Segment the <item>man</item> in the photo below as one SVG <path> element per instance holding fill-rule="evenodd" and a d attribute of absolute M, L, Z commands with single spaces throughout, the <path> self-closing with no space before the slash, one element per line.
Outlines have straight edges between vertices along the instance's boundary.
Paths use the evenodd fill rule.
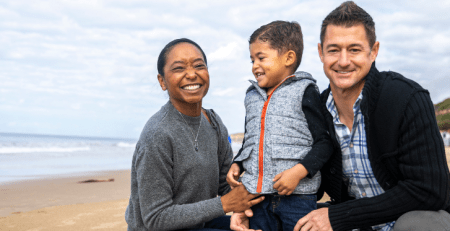
<path fill-rule="evenodd" d="M 325 114 L 334 146 L 334 153 L 322 170 L 322 192 L 325 191 L 331 198 L 330 206 L 313 211 L 298 221 L 294 230 L 391 230 L 450 230 L 450 178 L 443 144 L 436 122 L 433 105 L 428 92 L 416 83 L 395 72 L 380 72 L 374 67 L 380 44 L 376 40 L 374 22 L 369 14 L 352 2 L 345 2 L 327 16 L 322 24 L 321 39 L 318 49 L 325 73 L 330 81 L 330 86 L 321 94 L 321 99 L 326 108 Z M 245 226 L 245 216 L 237 214 L 232 217 L 232 229 L 240 229 Z"/>

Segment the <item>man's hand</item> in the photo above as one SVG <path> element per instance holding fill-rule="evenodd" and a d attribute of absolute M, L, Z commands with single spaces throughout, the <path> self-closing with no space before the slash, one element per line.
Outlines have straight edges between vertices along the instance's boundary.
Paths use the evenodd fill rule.
<path fill-rule="evenodd" d="M 323 208 L 312 211 L 308 214 L 302 218 L 298 221 L 294 228 L 294 231 L 305 231 L 309 230 L 326 231 L 332 231 L 332 230 L 330 222 L 328 215 L 328 208 Z"/>
<path fill-rule="evenodd" d="M 246 213 L 233 213 L 232 217 L 231 215 L 230 228 L 231 230 L 240 231 L 263 231 L 261 230 L 257 230 L 249 229 L 249 221 L 248 217 L 252 217 L 253 215 L 253 213 L 251 209 L 249 209 L 244 212 Z"/>
<path fill-rule="evenodd" d="M 227 176 L 226 180 L 232 189 L 240 185 L 242 185 L 242 183 L 237 181 L 239 179 L 240 169 L 238 164 L 234 163 L 235 164 L 232 164 L 227 174 Z"/>
<path fill-rule="evenodd" d="M 295 189 L 299 183 L 301 179 L 303 179 L 308 173 L 308 172 L 305 167 L 301 164 L 297 164 L 297 165 L 276 175 L 273 181 L 276 182 L 273 186 L 273 188 L 277 190 L 279 195 L 290 195 Z"/>
<path fill-rule="evenodd" d="M 221 197 L 222 206 L 225 213 L 232 212 L 243 212 L 246 210 L 250 209 L 252 206 L 261 202 L 264 200 L 264 196 L 261 196 L 257 194 L 250 194 L 243 185 L 239 185 L 241 186 L 236 187 L 229 192 L 225 195 Z"/>

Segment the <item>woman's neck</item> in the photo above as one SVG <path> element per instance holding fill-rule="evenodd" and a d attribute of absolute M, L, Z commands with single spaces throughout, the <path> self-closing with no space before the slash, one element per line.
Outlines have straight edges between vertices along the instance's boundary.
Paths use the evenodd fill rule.
<path fill-rule="evenodd" d="M 188 116 L 195 117 L 200 116 L 202 111 L 202 101 L 195 103 L 192 104 L 184 102 L 181 102 L 170 99 L 170 100 L 172 104 L 177 110 L 183 114 Z"/>

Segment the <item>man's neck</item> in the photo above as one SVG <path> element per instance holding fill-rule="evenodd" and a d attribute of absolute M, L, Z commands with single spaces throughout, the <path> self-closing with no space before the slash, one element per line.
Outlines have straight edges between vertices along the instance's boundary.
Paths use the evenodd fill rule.
<path fill-rule="evenodd" d="M 336 88 L 332 86 L 330 87 L 331 89 L 340 120 L 343 124 L 347 126 L 351 132 L 353 126 L 354 116 L 353 107 L 362 90 L 365 82 L 364 79 L 361 83 L 354 87 L 349 89 L 342 89 Z"/>

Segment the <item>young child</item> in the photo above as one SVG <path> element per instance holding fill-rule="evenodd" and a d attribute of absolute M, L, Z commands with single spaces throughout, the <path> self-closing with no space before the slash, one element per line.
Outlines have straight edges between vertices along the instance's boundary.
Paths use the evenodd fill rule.
<path fill-rule="evenodd" d="M 248 88 L 245 100 L 246 114 L 244 142 L 227 175 L 227 181 L 233 187 L 243 184 L 250 193 L 257 194 L 264 194 L 264 201 L 252 207 L 254 216 L 249 220 L 251 229 L 260 229 L 265 231 L 276 230 L 282 226 L 283 230 L 292 230 L 299 219 L 316 208 L 316 193 L 320 185 L 321 178 L 319 170 L 328 159 L 332 152 L 331 141 L 327 132 L 318 90 L 315 81 L 309 73 L 303 72 L 295 72 L 301 61 L 303 50 L 303 39 L 300 25 L 296 22 L 275 21 L 257 29 L 251 36 L 249 42 L 251 59 L 253 64 L 252 70 L 257 82 L 250 80 L 252 85 Z M 239 183 L 238 181 L 241 170 L 245 172 Z"/>

